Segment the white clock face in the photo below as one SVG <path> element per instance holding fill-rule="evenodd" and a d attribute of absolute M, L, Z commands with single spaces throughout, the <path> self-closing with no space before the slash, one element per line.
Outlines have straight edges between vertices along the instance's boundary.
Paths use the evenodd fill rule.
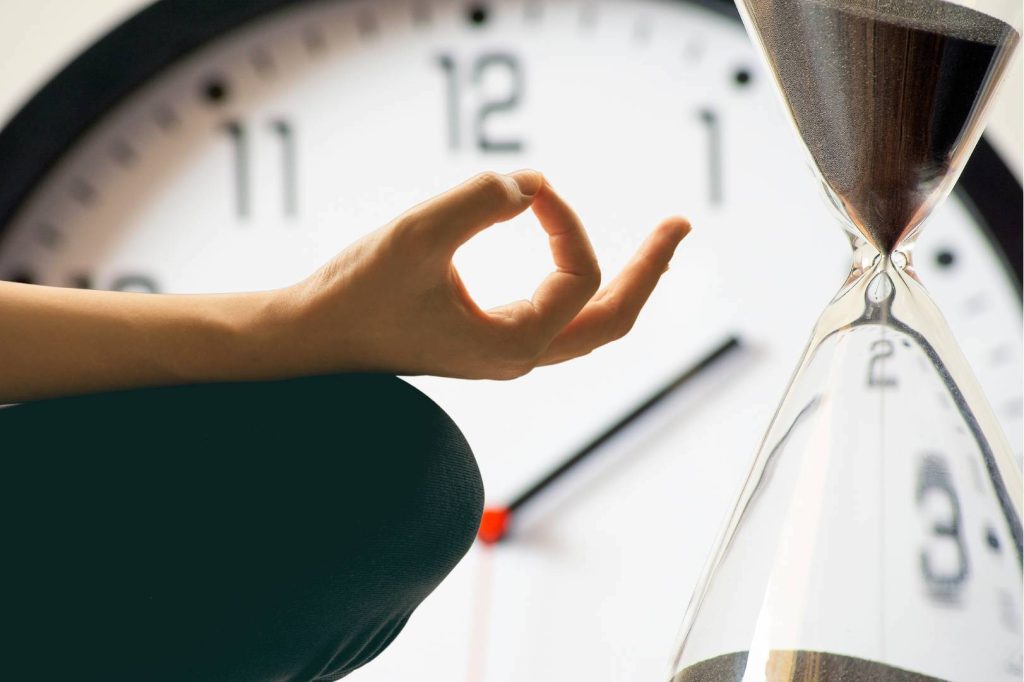
<path fill-rule="evenodd" d="M 490 502 L 503 503 L 713 347 L 735 334 L 746 350 L 608 446 L 602 458 L 617 462 L 579 486 L 567 479 L 560 499 L 519 519 L 512 539 L 488 551 L 477 547 L 422 607 L 393 646 L 353 679 L 594 680 L 663 678 L 678 625 L 701 566 L 818 314 L 847 274 L 850 257 L 845 240 L 820 198 L 766 77 L 739 22 L 694 2 L 636 1 L 465 2 L 301 2 L 228 34 L 156 78 L 103 119 L 41 182 L 0 241 L 0 277 L 57 285 L 190 292 L 269 288 L 294 283 L 351 242 L 407 208 L 483 169 L 539 168 L 582 215 L 606 274 L 615 273 L 659 218 L 680 212 L 695 226 L 630 336 L 571 364 L 543 369 L 512 383 L 412 378 L 459 422 L 478 456 Z M 1021 442 L 1021 312 L 1012 277 L 965 204 L 953 196 L 935 213 L 916 248 L 917 269 L 951 325 L 1019 456 Z M 480 304 L 492 306 L 527 295 L 550 267 L 543 232 L 529 213 L 480 235 L 457 255 L 457 265 Z"/>

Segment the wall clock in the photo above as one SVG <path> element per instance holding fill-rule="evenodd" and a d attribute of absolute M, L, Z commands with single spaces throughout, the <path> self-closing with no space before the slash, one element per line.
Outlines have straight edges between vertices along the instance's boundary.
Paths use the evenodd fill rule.
<path fill-rule="evenodd" d="M 506 542 L 475 549 L 418 612 L 396 644 L 353 679 L 521 680 L 656 679 L 665 675 L 675 633 L 703 560 L 823 302 L 804 293 L 836 289 L 848 266 L 848 249 L 803 174 L 802 158 L 730 3 L 713 0 L 382 1 L 258 0 L 215 3 L 160 0 L 108 33 L 45 84 L 0 134 L 0 278 L 53 285 L 183 293 L 277 287 L 303 277 L 348 243 L 413 204 L 483 169 L 540 168 L 578 210 L 590 230 L 605 273 L 616 272 L 648 229 L 669 212 L 689 216 L 696 228 L 629 337 L 572 364 L 540 370 L 510 384 L 412 378 L 462 425 L 479 458 L 491 502 L 503 505 L 717 348 L 728 347 L 729 362 L 716 362 L 596 449 L 593 459 L 517 512 Z M 935 216 L 915 252 L 920 275 L 947 317 L 1018 454 L 1021 444 L 1021 187 L 983 141 L 952 199 Z M 456 256 L 466 282 L 483 305 L 523 297 L 549 268 L 543 234 L 529 215 L 484 233 Z"/>

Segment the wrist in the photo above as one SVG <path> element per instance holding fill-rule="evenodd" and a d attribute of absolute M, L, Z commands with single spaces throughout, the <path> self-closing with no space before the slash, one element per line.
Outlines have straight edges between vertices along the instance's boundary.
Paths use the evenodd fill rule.
<path fill-rule="evenodd" d="M 221 358 L 220 366 L 228 369 L 232 376 L 223 380 L 268 380 L 302 375 L 311 373 L 301 328 L 303 322 L 305 305 L 301 295 L 292 286 L 288 288 L 234 295 L 224 317 L 225 350 L 228 356 Z"/>

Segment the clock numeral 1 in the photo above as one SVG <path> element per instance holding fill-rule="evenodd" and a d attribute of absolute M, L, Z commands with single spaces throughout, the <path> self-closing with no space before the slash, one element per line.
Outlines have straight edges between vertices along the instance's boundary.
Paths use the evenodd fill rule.
<path fill-rule="evenodd" d="M 523 96 L 523 73 L 518 57 L 504 53 L 489 53 L 478 56 L 473 63 L 469 82 L 472 88 L 479 92 L 483 90 L 485 81 L 490 73 L 506 72 L 511 81 L 508 91 L 502 96 L 490 97 L 480 94 L 476 103 L 477 107 L 474 119 L 476 145 L 479 150 L 485 152 L 521 152 L 524 146 L 523 140 L 514 138 L 496 139 L 487 132 L 487 121 L 497 114 L 515 111 L 521 103 Z M 449 53 L 441 53 L 436 61 L 446 76 L 446 100 L 449 147 L 453 150 L 460 150 L 462 134 L 462 72 L 456 59 Z"/>
<path fill-rule="evenodd" d="M 721 205 L 723 197 L 722 182 L 721 132 L 719 118 L 717 112 L 709 108 L 699 110 L 699 118 L 707 130 L 708 140 L 707 148 L 708 156 L 708 168 L 707 172 L 709 200 L 710 205 Z"/>
<path fill-rule="evenodd" d="M 297 212 L 296 155 L 294 133 L 291 123 L 284 119 L 276 119 L 271 124 L 272 128 L 280 139 L 282 158 L 283 201 L 284 213 L 290 217 L 294 217 Z"/>
<path fill-rule="evenodd" d="M 252 165 L 251 143 L 248 126 L 243 121 L 231 120 L 223 124 L 222 129 L 228 136 L 233 152 L 233 175 L 235 211 L 239 219 L 246 220 L 251 214 L 251 171 Z M 297 156 L 295 140 L 295 128 L 291 122 L 282 117 L 269 122 L 269 129 L 279 141 L 281 152 L 280 162 L 282 187 L 282 213 L 288 217 L 295 217 L 298 212 L 297 185 Z"/>
<path fill-rule="evenodd" d="M 250 156 L 248 135 L 246 127 L 238 121 L 230 121 L 224 124 L 223 128 L 231 140 L 233 153 L 233 171 L 235 194 L 235 204 L 237 216 L 243 220 L 250 215 Z"/>

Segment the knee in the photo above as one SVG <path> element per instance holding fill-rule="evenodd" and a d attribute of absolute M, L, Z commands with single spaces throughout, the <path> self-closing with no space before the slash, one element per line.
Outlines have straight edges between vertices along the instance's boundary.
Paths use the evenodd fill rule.
<path fill-rule="evenodd" d="M 484 488 L 472 449 L 456 424 L 437 404 L 413 386 L 390 375 L 342 375 L 296 380 L 297 398 L 308 405 L 316 423 L 333 425 L 328 431 L 334 442 L 308 448 L 299 457 L 311 457 L 318 463 L 304 476 L 317 479 L 305 482 L 313 488 L 305 494 L 329 500 L 332 511 L 319 517 L 349 528 L 354 520 L 360 537 L 337 537 L 339 547 L 355 545 L 368 548 L 390 573 L 396 586 L 403 586 L 422 599 L 449 573 L 470 547 L 476 535 L 483 507 Z"/>

